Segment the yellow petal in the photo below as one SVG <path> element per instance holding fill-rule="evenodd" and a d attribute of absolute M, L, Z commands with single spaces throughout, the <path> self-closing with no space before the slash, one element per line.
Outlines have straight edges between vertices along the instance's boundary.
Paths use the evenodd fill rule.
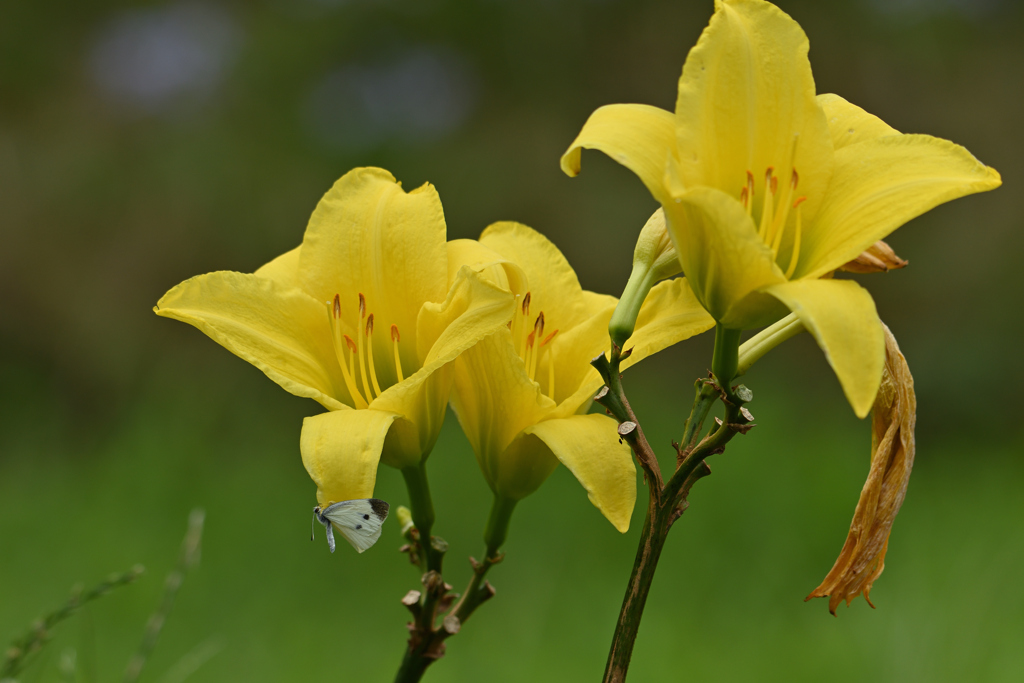
<path fill-rule="evenodd" d="M 381 450 L 390 427 L 397 416 L 392 413 L 370 409 L 334 411 L 304 419 L 300 440 L 300 448 L 304 466 L 317 486 L 317 502 L 322 506 L 335 502 L 372 497 Z"/>
<path fill-rule="evenodd" d="M 396 421 L 384 450 L 384 463 L 400 468 L 415 464 L 432 449 L 442 424 L 452 381 L 452 370 L 446 367 L 459 355 L 486 337 L 506 328 L 506 323 L 511 317 L 513 303 L 511 294 L 483 281 L 474 271 L 467 267 L 461 271 L 445 302 L 440 304 L 425 303 L 419 318 L 418 342 L 433 340 L 432 345 L 419 351 L 424 360 L 423 365 L 414 375 L 390 387 L 372 402 L 371 408 L 397 414 L 402 418 Z"/>
<path fill-rule="evenodd" d="M 831 171 L 832 144 L 825 118 L 815 99 L 815 87 L 807 55 L 809 42 L 798 24 L 775 6 L 758 0 L 717 1 L 715 14 L 687 58 L 680 81 L 676 110 L 679 172 L 684 187 L 708 185 L 738 198 L 749 170 L 758 181 L 757 196 L 763 194 L 763 178 L 767 168 L 772 166 L 781 184 L 789 182 L 792 167 L 799 169 L 801 194 L 809 197 L 804 207 L 804 217 L 812 216 L 828 182 Z"/>
<path fill-rule="evenodd" d="M 486 480 L 495 492 L 518 500 L 535 490 L 549 474 L 555 463 L 549 456 L 518 450 L 509 451 L 509 446 L 521 431 L 541 420 L 554 409 L 554 402 L 542 394 L 538 385 L 529 379 L 522 360 L 515 351 L 510 333 L 506 328 L 484 339 L 459 357 L 454 364 L 454 387 L 452 405 L 462 428 L 472 446 Z"/>
<path fill-rule="evenodd" d="M 1001 184 L 999 173 L 981 163 L 964 148 L 945 140 L 923 135 L 883 136 L 837 150 L 835 172 L 825 201 L 812 224 L 805 231 L 801 257 L 794 278 L 815 278 L 843 265 L 903 224 L 942 203 L 970 194 L 993 189 Z"/>
<path fill-rule="evenodd" d="M 623 348 L 632 351 L 630 355 L 621 365 L 624 369 L 672 345 L 713 328 L 716 322 L 698 302 L 686 277 L 661 282 L 651 289 L 640 311 L 634 333 Z"/>
<path fill-rule="evenodd" d="M 857 416 L 863 418 L 870 410 L 878 390 L 885 357 L 885 342 L 881 324 L 873 300 L 867 291 L 851 280 L 829 280 L 792 281 L 767 287 L 765 291 L 780 300 L 794 313 L 815 338 L 837 376 L 846 396 Z"/>
<path fill-rule="evenodd" d="M 159 315 L 180 320 L 196 327 L 230 351 L 259 368 L 270 378 L 292 394 L 312 398 L 327 408 L 337 410 L 351 402 L 335 358 L 328 320 L 327 306 L 298 289 L 285 287 L 276 281 L 250 274 L 221 271 L 191 278 L 167 292 L 158 302 L 155 312 Z"/>
<path fill-rule="evenodd" d="M 448 261 L 449 283 L 453 285 L 462 266 L 469 266 L 487 281 L 516 295 L 524 295 L 528 288 L 525 273 L 516 265 L 476 240 L 466 239 L 448 241 Z"/>
<path fill-rule="evenodd" d="M 615 420 L 603 415 L 591 414 L 544 421 L 525 430 L 526 434 L 535 436 L 547 446 L 559 461 L 567 467 L 588 492 L 589 499 L 620 532 L 625 533 L 628 529 L 636 497 L 636 470 L 629 447 L 620 441 Z"/>
<path fill-rule="evenodd" d="M 300 263 L 304 289 L 318 300 L 329 301 L 339 292 L 342 296 L 342 318 L 348 328 L 356 328 L 358 321 L 358 293 L 365 294 L 367 314 L 374 313 L 376 329 L 385 330 L 396 324 L 408 348 L 415 348 L 416 322 L 423 301 L 442 302 L 448 290 L 447 271 L 446 229 L 442 208 L 436 190 L 428 184 L 406 194 L 390 173 L 382 169 L 360 168 L 343 175 L 323 197 L 312 215 L 301 246 Z M 387 335 L 379 334 L 373 351 L 382 358 L 392 353 Z"/>
<path fill-rule="evenodd" d="M 698 300 L 714 318 L 729 327 L 741 329 L 764 323 L 757 311 L 744 311 L 741 317 L 731 310 L 750 294 L 768 285 L 786 280 L 775 262 L 771 251 L 758 236 L 752 220 L 737 200 L 714 188 L 695 187 L 664 206 L 669 229 L 675 243 L 687 280 Z"/>
<path fill-rule="evenodd" d="M 824 111 L 835 150 L 851 144 L 890 135 L 899 135 L 900 133 L 879 118 L 850 103 L 840 96 L 833 94 L 822 94 L 817 97 L 817 101 Z"/>
<path fill-rule="evenodd" d="M 600 150 L 635 173 L 659 203 L 667 199 L 663 183 L 667 162 L 674 149 L 675 141 L 675 119 L 671 113 L 653 106 L 634 104 L 616 104 L 601 107 L 593 112 L 576 138 L 561 158 L 561 168 L 567 175 L 574 177 L 580 172 L 582 148 Z"/>
<path fill-rule="evenodd" d="M 301 289 L 302 285 L 298 270 L 301 245 L 277 257 L 255 271 L 254 275 L 265 278 L 275 280 L 278 284 L 288 287 Z"/>
<path fill-rule="evenodd" d="M 484 246 L 519 266 L 525 273 L 531 295 L 530 313 L 531 320 L 543 311 L 548 322 L 548 329 L 557 329 L 565 331 L 589 319 L 595 312 L 584 295 L 575 272 L 559 249 L 542 234 L 525 225 L 512 222 L 501 222 L 490 225 L 482 232 L 479 242 Z"/>

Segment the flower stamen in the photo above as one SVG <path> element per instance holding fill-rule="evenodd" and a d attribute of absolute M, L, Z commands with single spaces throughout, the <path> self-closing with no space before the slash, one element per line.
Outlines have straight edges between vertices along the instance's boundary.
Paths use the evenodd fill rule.
<path fill-rule="evenodd" d="M 367 355 L 369 370 L 369 374 L 375 394 L 378 396 L 382 393 L 376 374 L 373 358 L 373 346 L 372 335 L 374 324 L 374 315 L 370 314 L 367 318 L 365 330 L 367 341 Z"/>
<path fill-rule="evenodd" d="M 391 337 L 393 344 L 394 357 L 397 377 L 397 381 L 400 383 L 404 380 L 401 363 L 398 344 L 400 340 L 400 334 L 397 325 L 391 324 Z"/>
<path fill-rule="evenodd" d="M 532 381 L 535 378 L 538 360 L 540 352 L 540 341 L 544 330 L 545 318 L 542 310 L 535 321 L 533 332 L 531 332 L 531 340 L 530 344 L 533 350 L 530 356 L 528 375 Z"/>
<path fill-rule="evenodd" d="M 353 346 L 350 337 L 341 333 L 341 313 L 340 296 L 336 294 L 332 302 L 328 302 L 329 322 L 332 335 L 332 340 L 337 360 L 343 376 L 346 387 L 354 403 L 356 408 L 367 408 L 367 403 L 361 394 L 357 390 L 355 381 L 349 367 L 352 361 L 351 350 Z M 349 358 L 347 363 L 345 357 L 345 345 L 349 347 Z"/>
<path fill-rule="evenodd" d="M 790 208 L 790 200 L 799 182 L 799 175 L 795 168 L 792 171 L 791 180 L 780 200 L 781 212 L 777 215 L 770 232 L 771 236 L 771 240 L 770 245 L 773 252 L 773 258 L 776 257 L 781 246 L 783 233 L 784 234 Z"/>
<path fill-rule="evenodd" d="M 747 170 L 746 196 L 746 200 L 744 203 L 748 216 L 752 216 L 752 210 L 754 199 L 754 177 L 751 171 Z"/>
<path fill-rule="evenodd" d="M 555 383 L 555 361 L 553 353 L 553 349 L 548 349 L 547 357 L 548 367 L 548 395 L 553 401 L 555 395 L 554 391 Z M 547 346 L 555 337 L 558 333 L 558 328 L 547 336 L 540 345 L 542 348 Z"/>
<path fill-rule="evenodd" d="M 769 228 L 772 223 L 774 204 L 774 192 L 777 186 L 777 182 L 773 175 L 774 167 L 768 167 L 765 176 L 765 191 L 762 212 L 758 234 L 762 241 L 768 242 L 767 233 Z"/>
<path fill-rule="evenodd" d="M 795 271 L 799 256 L 801 243 L 802 223 L 802 213 L 800 206 L 808 197 L 802 196 L 795 201 L 793 207 L 796 211 L 794 242 L 790 262 L 784 277 L 789 279 Z"/>
<path fill-rule="evenodd" d="M 367 370 L 365 345 L 363 341 L 364 335 L 356 333 L 356 343 L 361 381 L 368 403 L 373 397 L 369 383 Z M 358 296 L 359 302 L 359 307 L 360 323 L 365 317 L 365 313 L 366 307 L 364 295 L 360 292 Z"/>

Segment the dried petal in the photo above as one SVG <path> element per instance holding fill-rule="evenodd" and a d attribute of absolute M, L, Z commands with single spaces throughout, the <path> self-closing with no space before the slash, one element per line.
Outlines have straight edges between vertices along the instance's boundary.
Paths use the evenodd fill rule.
<path fill-rule="evenodd" d="M 853 260 L 841 266 L 839 270 L 857 273 L 864 273 L 885 272 L 907 266 L 909 262 L 897 256 L 893 250 L 886 242 L 879 240 Z"/>
<path fill-rule="evenodd" d="M 837 605 L 844 600 L 848 604 L 861 593 L 873 608 L 869 595 L 872 584 L 882 572 L 891 527 L 904 499 L 915 455 L 916 398 L 909 368 L 890 330 L 883 324 L 886 341 L 886 359 L 882 382 L 872 410 L 872 454 L 869 474 L 860 496 L 846 542 L 832 569 L 820 585 L 806 599 L 829 596 L 829 610 L 834 616 Z"/>

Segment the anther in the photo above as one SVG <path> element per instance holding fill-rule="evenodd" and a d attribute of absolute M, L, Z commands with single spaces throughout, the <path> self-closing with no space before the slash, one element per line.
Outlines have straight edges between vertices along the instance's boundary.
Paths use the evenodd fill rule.
<path fill-rule="evenodd" d="M 396 343 L 400 341 L 400 334 L 396 324 L 392 324 L 391 329 L 391 337 L 392 341 Z"/>
<path fill-rule="evenodd" d="M 558 334 L 559 330 L 557 328 L 547 336 L 542 343 L 541 346 L 545 346 Z"/>
<path fill-rule="evenodd" d="M 747 187 L 743 187 L 740 194 L 740 198 L 741 202 L 745 208 L 749 208 L 748 203 L 748 191 Z"/>
<path fill-rule="evenodd" d="M 522 311 L 524 316 L 529 316 L 529 311 L 531 299 L 531 292 L 527 292 L 524 297 L 522 305 Z"/>
<path fill-rule="evenodd" d="M 358 294 L 359 308 L 359 313 L 360 319 L 365 317 L 366 304 L 364 295 L 361 293 Z"/>
<path fill-rule="evenodd" d="M 335 319 L 339 319 L 341 315 L 341 310 L 340 295 L 336 294 L 333 300 L 332 311 Z"/>
<path fill-rule="evenodd" d="M 770 188 L 773 195 L 777 193 L 778 178 L 776 176 L 772 176 L 770 180 Z"/>
<path fill-rule="evenodd" d="M 343 335 L 350 353 L 357 353 L 357 346 L 355 342 L 347 335 Z"/>

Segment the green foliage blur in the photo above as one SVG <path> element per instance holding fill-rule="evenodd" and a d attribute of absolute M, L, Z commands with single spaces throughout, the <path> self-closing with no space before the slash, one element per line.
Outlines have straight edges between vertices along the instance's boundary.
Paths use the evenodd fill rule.
<path fill-rule="evenodd" d="M 0 646 L 18 637 L 35 617 L 63 603 L 71 586 L 143 563 L 149 572 L 64 623 L 23 681 L 57 681 L 62 653 L 74 648 L 80 682 L 120 677 L 174 565 L 190 508 L 207 509 L 202 562 L 187 578 L 142 680 L 174 682 L 172 668 L 206 659 L 187 681 L 391 680 L 403 652 L 406 614 L 398 600 L 419 582 L 392 519 L 378 545 L 359 557 L 344 542 L 332 557 L 323 538 L 306 540 L 315 491 L 298 458 L 300 421 L 320 407 L 288 394 L 192 328 L 151 314 L 161 293 L 191 275 L 225 268 L 248 272 L 298 243 L 318 197 L 351 166 L 383 165 L 410 189 L 429 180 L 441 193 L 451 238 L 474 237 L 491 221 L 519 220 L 545 233 L 564 251 L 588 289 L 617 295 L 626 281 L 634 238 L 655 205 L 635 176 L 597 153 L 585 154 L 582 177 L 570 181 L 558 168 L 559 156 L 592 110 L 605 103 L 640 102 L 672 108 L 681 64 L 713 10 L 711 0 L 298 0 L 155 2 L 16 0 L 0 5 Z M 1024 5 L 1014 0 L 779 0 L 809 34 L 818 92 L 836 92 L 903 131 L 929 133 L 961 143 L 1003 175 L 1004 188 L 943 206 L 898 231 L 889 241 L 910 268 L 864 278 L 914 371 L 919 401 L 917 462 L 870 609 L 861 599 L 831 618 L 824 601 L 801 602 L 827 572 L 841 547 L 868 465 L 870 428 L 852 415 L 826 362 L 805 334 L 772 353 L 747 375 L 758 427 L 713 458 L 663 556 L 634 655 L 631 681 L 1018 681 L 1024 678 L 1024 533 L 1022 293 L 1024 133 Z M 515 512 L 504 561 L 489 574 L 498 596 L 473 615 L 426 681 L 585 681 L 599 678 L 632 559 L 645 496 L 643 489 L 631 532 L 622 537 L 596 512 L 575 480 L 562 468 Z M 451 414 L 429 464 L 440 534 L 451 544 L 445 577 L 459 588 L 469 580 L 468 555 L 480 553 L 490 494 Z M 626 375 L 626 387 L 654 445 L 667 455 L 692 401 L 692 383 L 710 364 L 710 340 L 702 337 L 649 360 Z M 376 494 L 395 505 L 407 502 L 399 473 L 382 466 Z"/>

